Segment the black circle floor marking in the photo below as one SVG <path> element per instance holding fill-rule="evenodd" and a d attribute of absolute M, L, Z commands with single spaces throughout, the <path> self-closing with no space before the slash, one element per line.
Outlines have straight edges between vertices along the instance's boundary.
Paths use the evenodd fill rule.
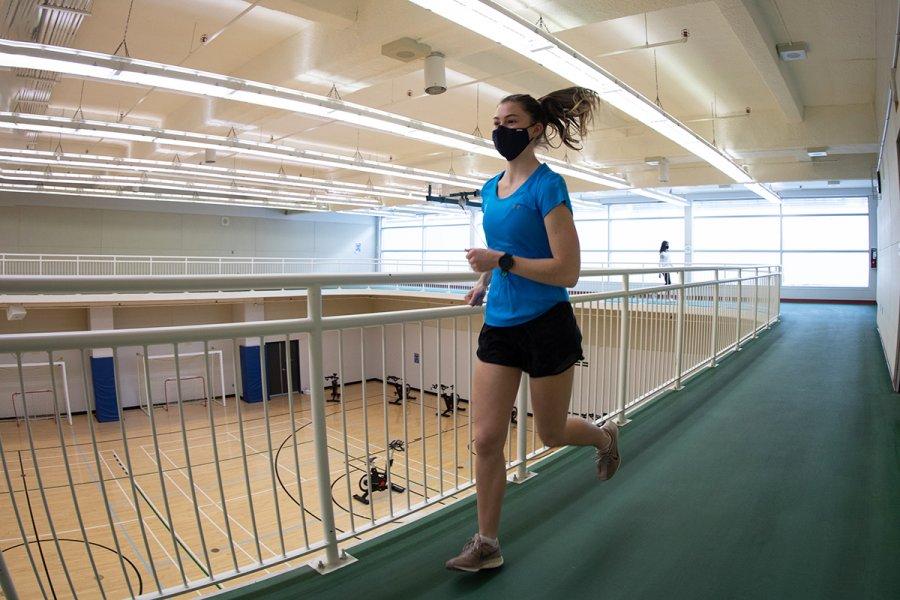
<path fill-rule="evenodd" d="M 140 572 L 132 560 L 123 554 L 120 554 L 112 548 L 96 542 L 88 541 L 87 543 L 107 551 L 121 558 L 133 571 L 137 581 L 137 595 L 143 595 L 143 580 Z M 58 538 L 58 542 L 66 542 L 75 543 L 83 545 L 86 542 L 82 539 L 64 538 Z M 1 550 L 2 553 L 22 547 L 26 544 L 21 542 Z M 44 543 L 52 543 L 54 540 L 44 539 L 43 540 L 29 541 L 29 545 L 37 543 L 39 547 Z M 100 578 L 103 579 L 104 575 L 100 574 Z"/>

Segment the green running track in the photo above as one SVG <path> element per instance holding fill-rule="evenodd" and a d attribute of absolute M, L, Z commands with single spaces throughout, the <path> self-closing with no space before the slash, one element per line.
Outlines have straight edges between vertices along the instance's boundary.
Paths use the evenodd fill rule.
<path fill-rule="evenodd" d="M 217 596 L 225 598 L 391 600 L 461 598 L 529 599 L 534 598 L 663 599 L 900 598 L 900 396 L 892 392 L 875 325 L 874 306 L 784 304 L 782 321 L 736 354 L 636 414 L 621 436 L 623 466 L 611 482 L 596 482 L 590 449 L 569 449 L 536 469 L 540 475 L 523 485 L 508 487 L 501 537 L 506 565 L 492 573 L 464 574 L 444 571 L 443 561 L 456 554 L 475 528 L 473 498 L 350 550 L 360 561 L 325 577 L 304 568 Z"/>

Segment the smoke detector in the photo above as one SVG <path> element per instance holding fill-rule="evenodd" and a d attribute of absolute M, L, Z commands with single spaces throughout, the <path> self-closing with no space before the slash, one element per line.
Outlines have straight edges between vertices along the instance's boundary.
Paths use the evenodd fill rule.
<path fill-rule="evenodd" d="M 777 44 L 776 49 L 782 61 L 795 61 L 807 59 L 808 45 L 806 42 L 793 42 L 788 44 Z"/>
<path fill-rule="evenodd" d="M 431 47 L 425 44 L 420 43 L 413 39 L 408 37 L 404 37 L 383 45 L 381 49 L 382 55 L 403 62 L 409 62 L 427 57 L 431 52 Z"/>

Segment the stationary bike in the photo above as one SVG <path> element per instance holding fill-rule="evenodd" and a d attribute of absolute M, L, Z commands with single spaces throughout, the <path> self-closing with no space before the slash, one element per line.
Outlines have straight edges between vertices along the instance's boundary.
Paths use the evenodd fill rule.
<path fill-rule="evenodd" d="M 405 386 L 403 380 L 396 376 L 391 375 L 386 377 L 387 384 L 393 386 L 396 397 L 388 402 L 391 404 L 398 405 L 402 405 L 404 386 L 407 400 L 416 400 L 416 397 L 412 393 L 413 389 L 411 385 L 406 382 Z"/>
<path fill-rule="evenodd" d="M 370 504 L 370 496 L 372 492 L 379 491 L 385 491 L 388 487 L 387 471 L 391 468 L 393 461 L 393 455 L 394 451 L 405 452 L 404 441 L 397 439 L 390 442 L 387 453 L 387 465 L 386 470 L 380 470 L 374 465 L 375 457 L 369 456 L 367 459 L 367 465 L 368 473 L 361 476 L 358 485 L 363 494 L 353 494 L 354 499 L 366 505 Z M 405 488 L 395 483 L 391 482 L 390 487 L 392 492 L 401 493 L 405 491 Z M 371 479 L 372 491 L 369 490 L 369 479 Z"/>
<path fill-rule="evenodd" d="M 458 411 L 464 412 L 466 409 L 460 406 L 460 403 L 468 403 L 468 400 L 460 397 L 455 391 L 453 385 L 445 385 L 441 384 L 439 394 L 444 403 L 445 409 L 439 413 L 442 417 L 450 417 L 453 413 L 454 405 Z M 437 384 L 433 384 L 430 389 L 437 391 Z"/>
<path fill-rule="evenodd" d="M 339 390 L 340 381 L 337 373 L 333 373 L 332 375 L 326 376 L 324 378 L 330 381 L 330 385 L 331 397 L 326 400 L 329 402 L 341 402 L 341 394 Z"/>

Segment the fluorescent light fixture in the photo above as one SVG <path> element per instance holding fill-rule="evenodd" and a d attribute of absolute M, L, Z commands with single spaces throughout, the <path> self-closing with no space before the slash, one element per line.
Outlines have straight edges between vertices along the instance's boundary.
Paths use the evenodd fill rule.
<path fill-rule="evenodd" d="M 426 195 L 420 186 L 415 192 L 397 187 L 373 185 L 294 175 L 225 167 L 184 163 L 176 165 L 168 161 L 87 154 L 67 153 L 8 148 L 0 148 L 0 162 L 19 165 L 35 165 L 92 170 L 151 173 L 162 174 L 184 178 L 242 182 L 275 186 L 283 188 L 326 190 L 330 193 L 355 193 L 361 196 L 372 196 L 405 200 L 424 201 Z"/>
<path fill-rule="evenodd" d="M 736 182 L 750 184 L 754 180 L 730 158 L 717 148 L 696 134 L 653 102 L 606 71 L 594 62 L 534 24 L 530 23 L 492 0 L 409 0 L 414 3 L 489 39 L 515 51 L 576 85 L 595 90 L 602 99 L 678 144 L 724 173 Z"/>
<path fill-rule="evenodd" d="M 149 177 L 100 176 L 91 174 L 17 170 L 0 168 L 0 181 L 40 181 L 55 184 L 74 184 L 115 187 L 144 187 L 192 194 L 199 193 L 217 194 L 237 199 L 256 198 L 287 202 L 319 202 L 327 204 L 341 204 L 379 206 L 382 202 L 368 198 L 346 197 L 333 193 L 306 195 L 297 195 L 269 189 L 202 183 L 187 182 Z"/>
<path fill-rule="evenodd" d="M 332 98 L 249 80 L 176 66 L 112 55 L 54 46 L 0 39 L 0 66 L 56 72 L 83 78 L 158 88 L 186 94 L 237 101 L 332 120 L 493 158 L 499 158 L 491 142 L 480 137 L 388 112 Z M 626 188 L 629 184 L 620 178 L 582 167 L 573 167 L 558 159 L 539 154 L 539 158 L 561 173 L 564 167 L 567 175 L 618 189 Z M 118 139 L 135 140 L 130 135 Z M 120 132 L 105 137 L 119 137 Z"/>
<path fill-rule="evenodd" d="M 331 212 L 319 207 L 315 204 L 303 205 L 299 204 L 267 201 L 255 201 L 251 200 L 233 201 L 220 198 L 197 194 L 192 197 L 176 196 L 155 193 L 118 190 L 91 189 L 72 186 L 66 186 L 0 183 L 0 191 L 13 191 L 21 193 L 30 193 L 72 196 L 80 196 L 122 199 L 136 199 L 169 202 L 185 202 L 189 203 L 262 208 L 273 208 L 283 210 L 297 210 L 319 212 Z"/>
<path fill-rule="evenodd" d="M 824 157 L 828 156 L 827 147 L 816 147 L 814 148 L 807 148 L 806 152 L 809 157 L 812 158 L 820 157 Z"/>
<path fill-rule="evenodd" d="M 685 199 L 670 193 L 658 190 L 646 188 L 634 189 L 630 190 L 631 193 L 663 202 L 680 206 L 685 206 L 689 203 Z"/>
<path fill-rule="evenodd" d="M 222 136 L 99 121 L 77 120 L 50 116 L 0 112 L 0 129 L 36 131 L 83 137 L 123 139 L 132 141 L 169 144 L 197 148 L 209 148 L 270 159 L 344 169 L 433 183 L 441 183 L 458 187 L 481 186 L 482 182 L 477 179 L 353 157 L 307 150 L 271 143 L 255 142 Z"/>

